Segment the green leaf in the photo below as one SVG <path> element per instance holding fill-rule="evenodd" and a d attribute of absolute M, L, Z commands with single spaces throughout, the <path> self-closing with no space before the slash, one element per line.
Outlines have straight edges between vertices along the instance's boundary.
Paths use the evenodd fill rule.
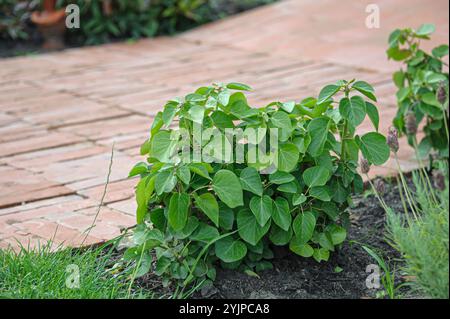
<path fill-rule="evenodd" d="M 199 225 L 199 221 L 197 217 L 193 216 L 189 217 L 185 226 L 182 230 L 176 233 L 175 236 L 178 239 L 185 239 L 189 237 L 197 228 Z"/>
<path fill-rule="evenodd" d="M 147 163 L 143 162 L 139 162 L 134 166 L 130 172 L 128 177 L 131 177 L 147 173 L 149 168 L 148 167 Z"/>
<path fill-rule="evenodd" d="M 312 257 L 314 253 L 314 249 L 308 244 L 303 243 L 296 237 L 294 237 L 291 241 L 289 246 L 290 250 L 299 255 L 306 258 Z"/>
<path fill-rule="evenodd" d="M 430 105 L 434 106 L 440 109 L 441 108 L 441 104 L 437 101 L 436 95 L 430 92 L 425 94 L 422 97 L 422 101 L 427 104 Z"/>
<path fill-rule="evenodd" d="M 178 103 L 172 102 L 168 102 L 170 103 L 167 103 L 162 114 L 162 120 L 165 126 L 168 127 L 172 122 L 178 110 Z"/>
<path fill-rule="evenodd" d="M 177 182 L 177 180 L 172 170 L 163 170 L 165 171 L 161 171 L 156 175 L 155 182 L 155 188 L 158 195 L 171 192 L 175 186 Z"/>
<path fill-rule="evenodd" d="M 225 113 L 221 111 L 216 111 L 212 113 L 211 117 L 216 127 L 220 129 L 233 128 L 235 127 L 233 122 L 233 118 Z"/>
<path fill-rule="evenodd" d="M 177 171 L 177 175 L 178 177 L 184 184 L 189 185 L 191 179 L 191 175 L 190 170 L 187 166 L 180 166 Z"/>
<path fill-rule="evenodd" d="M 219 206 L 215 197 L 210 193 L 205 193 L 199 196 L 194 194 L 195 202 L 196 206 L 207 215 L 210 220 L 217 226 L 215 227 L 219 227 Z"/>
<path fill-rule="evenodd" d="M 327 229 L 328 233 L 331 235 L 331 239 L 334 246 L 338 245 L 344 242 L 347 236 L 347 232 L 346 229 L 340 226 L 336 225 L 330 225 Z"/>
<path fill-rule="evenodd" d="M 419 29 L 414 33 L 419 36 L 427 36 L 435 32 L 435 25 L 431 24 L 424 24 L 419 27 Z"/>
<path fill-rule="evenodd" d="M 437 58 L 441 58 L 449 54 L 449 46 L 444 44 L 434 48 L 432 51 L 433 56 Z"/>
<path fill-rule="evenodd" d="M 320 117 L 312 120 L 309 124 L 307 129 L 311 137 L 311 142 L 308 148 L 308 152 L 314 157 L 316 157 L 322 154 L 324 149 L 325 143 L 327 139 L 329 129 L 330 119 L 324 117 Z"/>
<path fill-rule="evenodd" d="M 331 236 L 328 232 L 324 232 L 326 233 L 320 233 L 319 236 L 319 243 L 321 247 L 326 249 L 330 251 L 334 251 L 334 247 L 333 242 Z"/>
<path fill-rule="evenodd" d="M 223 202 L 231 208 L 234 208 L 243 205 L 243 191 L 240 183 L 238 178 L 233 172 L 226 170 L 219 170 L 215 175 L 213 179 L 213 188 L 216 193 L 222 202 Z"/>
<path fill-rule="evenodd" d="M 191 172 L 207 179 L 211 179 L 209 175 L 209 172 L 206 166 L 207 165 L 205 165 L 201 163 L 193 163 L 188 165 Z"/>
<path fill-rule="evenodd" d="M 329 99 L 336 94 L 340 90 L 340 86 L 334 85 L 328 85 L 324 87 L 319 94 L 318 101 L 317 99 L 317 104 L 321 104 Z"/>
<path fill-rule="evenodd" d="M 332 199 L 336 202 L 341 204 L 347 201 L 347 199 L 349 195 L 349 190 L 343 186 L 342 182 L 338 179 L 334 179 L 331 183 L 330 187 L 332 195 Z"/>
<path fill-rule="evenodd" d="M 270 231 L 269 238 L 274 245 L 281 246 L 288 244 L 291 239 L 293 235 L 292 227 L 289 227 L 288 231 L 286 231 L 277 226 L 277 225 L 273 224 Z"/>
<path fill-rule="evenodd" d="M 389 147 L 386 142 L 386 138 L 379 133 L 371 132 L 364 135 L 360 138 L 357 138 L 356 141 L 364 157 L 371 163 L 375 165 L 382 165 L 388 160 L 390 155 L 390 151 Z"/>
<path fill-rule="evenodd" d="M 296 206 L 300 205 L 305 202 L 306 202 L 307 198 L 304 194 L 300 194 L 296 193 L 298 194 L 294 194 L 292 200 L 294 206 Z"/>
<path fill-rule="evenodd" d="M 409 87 L 406 87 L 402 88 L 396 93 L 397 99 L 399 103 L 402 102 L 409 96 L 410 92 L 411 92 Z"/>
<path fill-rule="evenodd" d="M 374 93 L 376 93 L 375 92 L 372 86 L 366 82 L 362 81 L 358 81 L 354 83 L 352 87 L 370 99 L 376 102 L 377 100 Z"/>
<path fill-rule="evenodd" d="M 330 254 L 329 250 L 328 250 L 324 248 L 319 248 L 321 249 L 315 248 L 314 251 L 313 258 L 318 262 L 324 261 L 328 261 Z"/>
<path fill-rule="evenodd" d="M 369 117 L 377 132 L 379 129 L 379 115 L 377 107 L 373 104 L 369 102 L 366 102 L 366 110 L 367 114 Z"/>
<path fill-rule="evenodd" d="M 219 205 L 219 223 L 220 227 L 226 230 L 233 230 L 234 220 L 235 219 L 233 210 L 224 204 L 225 203 L 220 202 Z"/>
<path fill-rule="evenodd" d="M 278 187 L 277 190 L 284 193 L 294 194 L 298 192 L 298 187 L 296 182 L 288 182 L 290 183 L 283 184 Z"/>
<path fill-rule="evenodd" d="M 150 150 L 150 156 L 157 159 L 161 162 L 166 163 L 170 162 L 171 158 L 175 151 L 178 143 L 173 136 L 171 139 L 171 132 L 167 131 L 161 131 L 156 133 L 152 138 Z"/>
<path fill-rule="evenodd" d="M 215 244 L 215 250 L 216 256 L 220 259 L 225 262 L 230 263 L 238 261 L 242 259 L 246 256 L 247 252 L 247 247 L 241 240 L 235 240 L 229 236 L 219 240 Z"/>
<path fill-rule="evenodd" d="M 412 53 L 411 50 L 405 49 L 401 49 L 397 46 L 396 46 L 388 49 L 387 52 L 388 57 L 396 61 L 402 61 L 406 59 L 411 56 Z"/>
<path fill-rule="evenodd" d="M 281 104 L 281 108 L 287 112 L 291 114 L 295 107 L 295 102 L 293 101 L 289 102 L 286 102 Z"/>
<path fill-rule="evenodd" d="M 187 220 L 190 202 L 189 195 L 182 193 L 174 193 L 171 198 L 169 204 L 168 219 L 169 225 L 176 231 L 181 231 L 185 227 Z"/>
<path fill-rule="evenodd" d="M 280 171 L 285 172 L 289 172 L 293 170 L 296 166 L 300 156 L 298 149 L 294 144 L 291 143 L 281 144 L 278 150 L 278 165 L 277 169 Z"/>
<path fill-rule="evenodd" d="M 269 175 L 269 181 L 274 184 L 283 184 L 291 182 L 295 180 L 295 178 L 294 176 L 290 174 L 285 172 L 278 171 L 274 173 Z"/>
<path fill-rule="evenodd" d="M 249 209 L 244 209 L 238 212 L 237 221 L 238 231 L 241 238 L 248 243 L 255 246 L 268 231 L 271 224 L 270 220 L 262 227 L 260 226 L 255 217 Z"/>
<path fill-rule="evenodd" d="M 290 226 L 292 221 L 292 217 L 290 211 L 289 204 L 287 200 L 281 197 L 277 197 L 273 204 L 272 218 L 276 225 L 277 225 L 282 229 L 286 231 L 288 230 Z"/>
<path fill-rule="evenodd" d="M 271 119 L 270 119 L 272 124 L 276 127 L 282 129 L 284 129 L 290 132 L 292 131 L 292 126 L 291 121 L 288 114 L 282 111 L 278 111 L 272 115 Z"/>
<path fill-rule="evenodd" d="M 405 73 L 401 70 L 396 72 L 395 72 L 393 76 L 393 80 L 396 86 L 400 89 L 404 87 Z"/>
<path fill-rule="evenodd" d="M 252 167 L 247 167 L 241 171 L 240 178 L 241 185 L 244 190 L 249 191 L 261 197 L 263 193 L 263 189 L 260 175 L 256 169 Z"/>
<path fill-rule="evenodd" d="M 208 243 L 217 238 L 220 236 L 218 231 L 215 227 L 208 225 L 204 223 L 200 223 L 200 224 L 197 229 L 189 238 L 194 241 L 198 241 L 206 243 Z"/>
<path fill-rule="evenodd" d="M 350 99 L 344 97 L 340 102 L 339 111 L 343 118 L 347 119 L 353 127 L 357 127 L 363 122 L 366 115 L 366 104 L 364 100 L 359 96 L 354 96 Z"/>
<path fill-rule="evenodd" d="M 258 197 L 254 196 L 250 201 L 250 208 L 253 214 L 255 215 L 256 219 L 261 227 L 265 225 L 271 217 L 272 216 L 273 206 L 273 202 L 272 200 L 269 196 L 265 195 L 262 197 Z"/>
<path fill-rule="evenodd" d="M 193 122 L 200 124 L 202 124 L 204 119 L 205 109 L 203 106 L 195 104 L 190 107 L 188 111 L 189 117 Z"/>
<path fill-rule="evenodd" d="M 298 214 L 293 223 L 293 229 L 296 236 L 300 244 L 305 244 L 312 238 L 316 224 L 316 219 L 313 213 L 309 211 L 302 213 Z"/>
<path fill-rule="evenodd" d="M 158 133 L 161 128 L 164 124 L 162 117 L 162 112 L 158 112 L 152 124 L 150 132 L 152 137 Z"/>
<path fill-rule="evenodd" d="M 329 201 L 331 200 L 330 191 L 328 186 L 315 186 L 317 187 L 312 187 L 310 190 L 310 196 L 314 198 L 318 199 L 322 201 Z"/>
<path fill-rule="evenodd" d="M 303 180 L 308 187 L 322 186 L 326 184 L 330 177 L 330 171 L 324 167 L 322 166 L 315 166 L 305 170 L 303 173 Z"/>
<path fill-rule="evenodd" d="M 228 89 L 244 91 L 252 91 L 252 88 L 249 86 L 245 84 L 233 82 L 226 85 L 226 86 Z"/>

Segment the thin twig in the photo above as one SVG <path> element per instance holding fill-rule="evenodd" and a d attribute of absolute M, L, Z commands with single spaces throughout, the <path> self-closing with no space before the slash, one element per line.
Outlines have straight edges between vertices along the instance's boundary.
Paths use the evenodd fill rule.
<path fill-rule="evenodd" d="M 93 222 L 90 227 L 85 230 L 86 235 L 85 236 L 81 244 L 81 246 L 83 246 L 92 229 L 94 228 L 101 209 L 103 206 L 104 201 L 106 196 L 108 186 L 110 181 L 110 177 L 112 172 L 113 159 L 114 155 L 114 149 L 115 143 L 113 142 L 109 164 L 108 172 L 101 199 L 95 216 Z"/>

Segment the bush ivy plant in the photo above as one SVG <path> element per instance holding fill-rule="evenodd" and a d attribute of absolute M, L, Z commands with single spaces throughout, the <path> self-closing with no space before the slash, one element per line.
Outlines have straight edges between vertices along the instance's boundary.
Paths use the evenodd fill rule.
<path fill-rule="evenodd" d="M 420 41 L 430 39 L 430 35 L 435 31 L 434 25 L 424 24 L 419 29 L 415 30 L 409 28 L 401 30 L 397 29 L 389 36 L 389 48 L 387 52 L 388 57 L 393 60 L 403 62 L 405 68 L 394 73 L 393 80 L 398 88 L 397 97 L 399 110 L 394 120 L 395 127 L 401 132 L 407 134 L 410 145 L 415 146 L 416 141 L 415 137 L 419 123 L 424 122 L 425 137 L 417 144 L 420 157 L 426 157 L 432 150 L 441 157 L 448 158 L 448 116 L 447 112 L 448 104 L 448 86 L 449 74 L 443 71 L 444 65 L 443 58 L 449 54 L 449 45 L 441 45 L 434 48 L 430 54 L 420 48 Z"/>
<path fill-rule="evenodd" d="M 309 97 L 300 102 L 275 102 L 260 108 L 251 108 L 243 92 L 251 90 L 249 86 L 240 83 L 220 84 L 201 88 L 183 98 L 169 101 L 154 119 L 150 138 L 141 146 L 141 154 L 149 156 L 147 162 L 140 162 L 130 171 L 130 176 L 141 175 L 136 190 L 138 225 L 134 232 L 134 245 L 125 252 L 125 259 L 136 260 L 138 276 L 149 272 L 153 260 L 151 250 L 156 254 L 155 273 L 163 278 L 166 285 L 173 281 L 184 287 L 195 282 L 214 280 L 216 272 L 214 266 L 218 260 L 223 267 L 253 272 L 271 268 L 272 248 L 276 246 L 287 246 L 295 253 L 306 258 L 312 257 L 318 262 L 328 260 L 331 253 L 346 240 L 349 218 L 347 209 L 351 203 L 351 195 L 363 191 L 363 181 L 357 170 L 360 151 L 370 164 L 381 165 L 389 158 L 389 148 L 383 135 L 378 133 L 379 117 L 373 88 L 367 82 L 351 80 L 325 86 L 317 98 Z M 174 137 L 175 128 L 186 129 L 191 135 L 196 124 L 215 131 L 200 138 L 204 156 L 217 137 L 231 129 L 258 129 L 262 134 L 241 139 L 224 135 L 233 148 L 243 144 L 245 156 L 226 162 L 180 160 L 181 150 L 194 150 L 196 137 Z M 269 133 L 275 131 L 277 150 L 258 154 L 257 161 L 250 161 L 249 153 L 257 144 L 269 140 Z M 368 116 L 376 129 L 361 136 L 355 135 L 355 130 Z"/>

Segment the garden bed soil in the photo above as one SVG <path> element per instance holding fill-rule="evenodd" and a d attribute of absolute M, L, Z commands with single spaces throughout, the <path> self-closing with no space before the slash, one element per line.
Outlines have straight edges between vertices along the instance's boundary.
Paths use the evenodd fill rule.
<path fill-rule="evenodd" d="M 273 269 L 261 272 L 257 278 L 238 271 L 232 270 L 217 269 L 217 277 L 214 286 L 194 294 L 193 298 L 253 299 L 349 299 L 374 298 L 384 289 L 368 289 L 365 281 L 372 272 L 366 272 L 367 265 L 376 264 L 374 259 L 362 248 L 361 244 L 370 247 L 380 254 L 390 266 L 391 271 L 396 270 L 396 285 L 400 284 L 402 279 L 398 272 L 401 265 L 400 255 L 386 242 L 385 223 L 385 214 L 374 194 L 367 196 L 359 196 L 354 198 L 354 206 L 351 210 L 351 225 L 348 235 L 348 239 L 339 250 L 331 254 L 330 261 L 318 263 L 311 258 L 302 258 L 288 251 L 275 253 L 278 257 L 273 261 Z M 388 206 L 398 212 L 403 212 L 399 191 L 395 183 L 386 185 L 386 192 L 384 198 Z M 162 288 L 158 279 L 152 273 L 138 279 L 138 285 L 150 289 L 157 294 L 171 294 Z"/>

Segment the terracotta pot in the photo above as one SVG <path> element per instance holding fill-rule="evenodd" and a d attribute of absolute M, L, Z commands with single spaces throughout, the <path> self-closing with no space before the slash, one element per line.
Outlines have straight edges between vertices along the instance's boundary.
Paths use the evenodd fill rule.
<path fill-rule="evenodd" d="M 56 0 L 44 0 L 43 5 L 44 11 L 48 12 L 52 12 L 55 11 L 56 4 Z"/>
<path fill-rule="evenodd" d="M 31 17 L 31 21 L 36 24 L 44 39 L 43 49 L 53 50 L 64 48 L 64 40 L 63 40 L 65 29 L 65 9 L 56 10 L 56 0 L 44 0 L 43 6 L 44 10 L 43 12 L 36 11 L 32 13 Z"/>

